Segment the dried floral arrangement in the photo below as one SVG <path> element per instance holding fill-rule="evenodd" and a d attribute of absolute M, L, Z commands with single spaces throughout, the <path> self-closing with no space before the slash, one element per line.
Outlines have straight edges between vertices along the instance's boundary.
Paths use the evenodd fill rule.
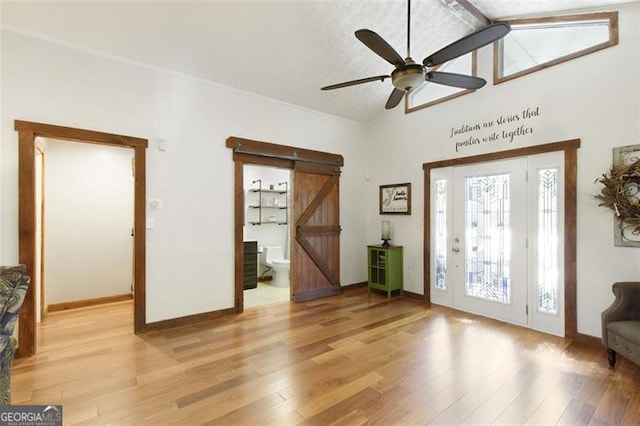
<path fill-rule="evenodd" d="M 633 226 L 635 231 L 640 232 L 640 159 L 627 164 L 615 164 L 608 173 L 603 174 L 603 176 L 595 181 L 603 185 L 601 192 L 594 197 L 600 201 L 599 206 L 607 207 L 614 211 L 615 215 L 624 223 Z"/>

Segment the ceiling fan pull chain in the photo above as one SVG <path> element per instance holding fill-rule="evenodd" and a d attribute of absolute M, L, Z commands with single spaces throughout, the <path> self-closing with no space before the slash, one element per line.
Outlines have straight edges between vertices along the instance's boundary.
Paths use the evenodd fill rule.
<path fill-rule="evenodd" d="M 407 22 L 407 58 L 410 58 L 410 24 L 411 4 L 411 0 L 408 0 L 407 5 L 408 3 Z"/>

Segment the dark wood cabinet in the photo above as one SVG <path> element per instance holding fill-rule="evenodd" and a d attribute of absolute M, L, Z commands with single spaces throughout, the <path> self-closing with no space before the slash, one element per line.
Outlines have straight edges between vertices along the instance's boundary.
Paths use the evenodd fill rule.
<path fill-rule="evenodd" d="M 252 289 L 257 287 L 257 273 L 258 251 L 257 241 L 244 241 L 244 246 L 243 289 Z"/>

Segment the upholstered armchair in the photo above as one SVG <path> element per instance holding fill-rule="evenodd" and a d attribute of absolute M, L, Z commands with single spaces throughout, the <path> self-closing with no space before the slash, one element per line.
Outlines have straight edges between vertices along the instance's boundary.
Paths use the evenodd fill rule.
<path fill-rule="evenodd" d="M 607 347 L 608 359 L 610 366 L 614 368 L 616 361 L 616 354 L 619 353 L 627 359 L 639 365 L 640 365 L 640 282 L 618 282 L 613 284 L 612 289 L 615 299 L 611 306 L 602 313 L 602 343 Z"/>
<path fill-rule="evenodd" d="M 17 341 L 13 336 L 16 323 L 18 318 L 18 314 L 24 300 L 30 281 L 30 277 L 24 275 L 26 268 L 24 264 L 19 266 L 5 267 L 0 266 L 0 405 L 7 405 L 11 403 L 10 394 L 10 388 L 11 368 Z"/>

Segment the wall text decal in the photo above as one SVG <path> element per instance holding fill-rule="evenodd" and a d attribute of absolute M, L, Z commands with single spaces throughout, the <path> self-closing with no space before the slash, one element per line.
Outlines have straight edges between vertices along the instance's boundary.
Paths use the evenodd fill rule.
<path fill-rule="evenodd" d="M 480 123 L 464 124 L 452 127 L 450 130 L 449 138 L 455 141 L 455 147 L 457 153 L 463 148 L 486 143 L 500 141 L 504 141 L 511 143 L 517 138 L 531 134 L 535 131 L 531 121 L 541 116 L 541 108 L 538 106 L 524 109 L 520 112 L 499 116 L 494 119 L 485 121 Z"/>

